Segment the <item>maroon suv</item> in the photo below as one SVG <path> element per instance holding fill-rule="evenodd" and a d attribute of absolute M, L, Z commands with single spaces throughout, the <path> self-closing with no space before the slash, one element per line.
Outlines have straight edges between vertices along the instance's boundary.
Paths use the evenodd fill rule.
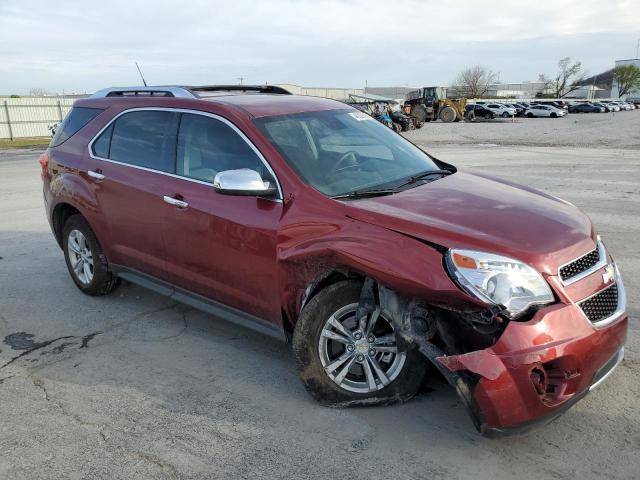
<path fill-rule="evenodd" d="M 290 95 L 276 87 L 143 87 L 106 89 L 76 103 L 40 159 L 47 215 L 75 284 L 88 295 L 107 295 L 124 279 L 271 336 L 291 341 L 301 380 L 317 401 L 332 406 L 383 403 L 407 400 L 417 392 L 431 363 L 457 390 L 478 429 L 487 436 L 519 431 L 558 416 L 602 381 L 622 359 L 628 323 L 623 285 L 616 267 L 588 217 L 571 204 L 541 192 L 480 173 L 460 170 L 431 156 L 365 114 L 335 100 Z"/>

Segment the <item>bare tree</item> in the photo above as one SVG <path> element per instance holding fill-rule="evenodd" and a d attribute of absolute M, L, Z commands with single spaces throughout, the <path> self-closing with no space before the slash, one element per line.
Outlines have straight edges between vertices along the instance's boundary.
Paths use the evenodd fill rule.
<path fill-rule="evenodd" d="M 43 96 L 50 95 L 52 94 L 45 89 L 40 87 L 34 87 L 29 90 L 29 95 L 32 96 Z"/>
<path fill-rule="evenodd" d="M 640 68 L 634 65 L 631 64 L 627 65 L 622 65 L 615 67 L 613 77 L 618 87 L 618 93 L 620 97 L 626 95 L 632 91 L 640 88 Z"/>
<path fill-rule="evenodd" d="M 580 88 L 580 83 L 585 79 L 585 74 L 582 70 L 581 61 L 571 62 L 571 57 L 566 57 L 558 60 L 558 73 L 552 80 L 544 75 L 539 75 L 539 80 L 545 82 L 545 90 L 550 90 L 554 98 L 561 98 L 574 91 Z"/>
<path fill-rule="evenodd" d="M 467 68 L 458 74 L 455 84 L 460 87 L 465 95 L 470 98 L 480 98 L 488 92 L 490 85 L 498 82 L 499 81 L 497 73 L 479 65 L 473 67 Z"/>

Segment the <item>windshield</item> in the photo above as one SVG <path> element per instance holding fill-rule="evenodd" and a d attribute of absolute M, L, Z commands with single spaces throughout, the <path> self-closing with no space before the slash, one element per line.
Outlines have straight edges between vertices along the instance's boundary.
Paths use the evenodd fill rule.
<path fill-rule="evenodd" d="M 292 167 L 297 171 L 304 181 L 326 195 L 335 196 L 366 188 L 391 188 L 403 183 L 410 177 L 426 171 L 436 170 L 440 168 L 427 154 L 376 120 L 362 112 L 349 109 L 314 112 L 258 118 L 254 121 Z"/>

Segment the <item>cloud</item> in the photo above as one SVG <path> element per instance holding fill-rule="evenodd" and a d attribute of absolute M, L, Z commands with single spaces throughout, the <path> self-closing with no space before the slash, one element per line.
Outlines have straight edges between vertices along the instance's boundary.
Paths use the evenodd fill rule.
<path fill-rule="evenodd" d="M 133 61 L 138 59 L 150 83 L 228 83 L 243 75 L 252 83 L 285 82 L 310 85 L 349 86 L 396 84 L 449 83 L 460 69 L 478 62 L 500 71 L 503 80 L 520 81 L 543 72 L 553 72 L 557 59 L 565 55 L 578 56 L 593 73 L 611 67 L 615 58 L 632 56 L 639 33 L 640 1 L 554 0 L 508 2 L 504 1 L 333 0 L 321 1 L 271 0 L 267 2 L 192 0 L 188 2 L 168 1 L 79 1 L 59 2 L 28 0 L 0 0 L 0 93 L 25 92 L 34 85 L 54 90 L 93 90 L 107 85 L 140 83 Z"/>

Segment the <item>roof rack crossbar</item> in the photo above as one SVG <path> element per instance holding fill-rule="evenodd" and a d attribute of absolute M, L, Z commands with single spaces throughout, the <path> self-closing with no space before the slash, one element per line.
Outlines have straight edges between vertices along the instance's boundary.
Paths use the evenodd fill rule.
<path fill-rule="evenodd" d="M 160 96 L 182 98 L 197 98 L 197 96 L 187 88 L 179 86 L 157 86 L 141 87 L 137 86 L 135 87 L 111 87 L 100 90 L 91 95 L 91 98 L 119 97 L 130 96 Z"/>

